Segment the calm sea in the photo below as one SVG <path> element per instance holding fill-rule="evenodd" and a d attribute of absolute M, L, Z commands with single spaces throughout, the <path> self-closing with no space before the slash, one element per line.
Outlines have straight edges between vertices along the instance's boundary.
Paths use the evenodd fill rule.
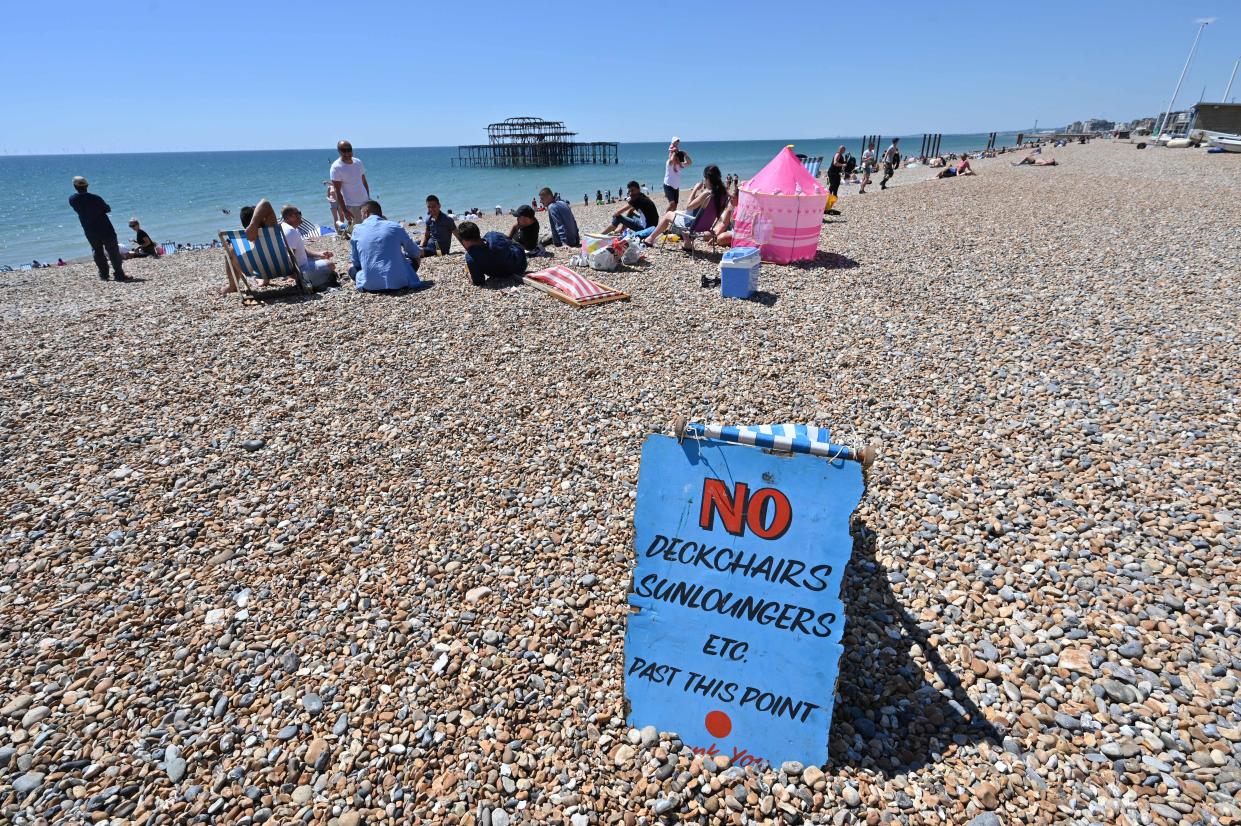
<path fill-rule="evenodd" d="M 134 215 L 157 242 L 208 242 L 221 230 L 236 227 L 239 207 L 267 196 L 277 206 L 288 201 L 299 206 L 309 219 L 325 225 L 331 221 L 323 183 L 336 153 L 332 147 L 316 150 L 29 156 L 0 156 L 0 181 L 4 194 L 0 206 L 0 263 L 12 266 L 88 256 L 90 251 L 68 202 L 73 175 L 87 176 L 93 191 L 109 202 L 119 237 L 131 237 L 126 221 Z M 576 204 L 598 190 L 619 191 L 631 178 L 660 190 L 667 143 L 621 143 L 618 165 L 519 170 L 458 168 L 451 165 L 457 147 L 355 148 L 365 165 L 372 192 L 390 218 L 410 219 L 423 213 L 426 194 L 437 193 L 445 207 L 460 213 L 473 206 L 491 212 L 498 203 L 506 210 L 533 198 L 541 186 L 549 186 Z M 829 156 L 841 142 L 860 157 L 860 137 L 778 141 L 736 141 L 684 143 L 699 169 L 710 162 L 744 178 L 758 171 L 783 146 L 791 142 L 800 153 Z M 944 135 L 941 152 L 983 148 L 988 140 L 985 134 Z M 907 155 L 919 151 L 921 135 L 901 137 Z M 1000 143 L 1012 144 L 1012 135 L 1001 135 Z M 686 184 L 698 178 L 691 169 Z"/>

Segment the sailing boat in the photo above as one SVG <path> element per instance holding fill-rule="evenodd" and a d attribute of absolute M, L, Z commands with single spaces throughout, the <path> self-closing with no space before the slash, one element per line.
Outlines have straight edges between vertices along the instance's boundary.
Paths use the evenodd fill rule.
<path fill-rule="evenodd" d="M 1227 152 L 1237 153 L 1241 153 L 1241 135 L 1216 133 L 1207 136 L 1208 142 L 1214 147 L 1220 148 Z"/>

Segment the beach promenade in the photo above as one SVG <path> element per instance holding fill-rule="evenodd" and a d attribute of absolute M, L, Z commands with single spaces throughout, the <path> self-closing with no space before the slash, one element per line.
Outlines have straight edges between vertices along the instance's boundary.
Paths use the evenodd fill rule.
<path fill-rule="evenodd" d="M 1061 166 L 1012 168 L 1018 154 L 973 163 L 978 177 L 937 181 L 903 170 L 888 191 L 847 196 L 825 224 L 816 262 L 764 267 L 756 300 L 733 301 L 698 285 L 716 258 L 659 248 L 642 265 L 604 276 L 633 299 L 577 311 L 530 288 L 502 291 L 470 287 L 460 253 L 424 263 L 434 289 L 395 297 L 342 290 L 256 308 L 214 294 L 225 278 L 219 249 L 126 263 L 137 284 L 100 283 L 90 263 L 0 277 L 0 424 L 5 462 L 0 539 L 0 823 L 650 824 L 687 823 L 1124 824 L 1241 823 L 1241 579 L 1238 562 L 1241 170 L 1235 157 L 1098 142 L 1043 152 Z M 814 422 L 845 444 L 883 443 L 856 518 L 854 557 L 845 581 L 848 621 L 828 766 L 743 769 L 689 752 L 667 734 L 626 729 L 622 666 L 634 499 L 642 438 L 678 416 L 735 424 Z M 581 207 L 573 207 L 583 230 L 601 228 L 612 208 Z M 508 229 L 511 217 L 485 216 L 481 229 Z"/>

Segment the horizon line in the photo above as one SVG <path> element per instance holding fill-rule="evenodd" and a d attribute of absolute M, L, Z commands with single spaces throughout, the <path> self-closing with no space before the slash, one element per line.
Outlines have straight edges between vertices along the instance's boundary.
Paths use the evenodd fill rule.
<path fill-rule="evenodd" d="M 189 154 L 217 154 L 258 152 L 335 151 L 333 147 L 305 147 L 257 148 L 243 149 L 171 149 L 138 151 L 66 152 L 10 152 L 0 147 L 0 158 L 10 157 L 19 158 L 127 155 Z M 836 135 L 813 137 L 779 138 L 717 139 L 703 140 L 683 139 L 683 143 L 729 143 L 775 141 L 794 143 L 801 141 L 828 141 L 840 139 L 856 139 L 864 135 Z M 453 149 L 467 144 L 446 145 L 362 146 L 363 151 L 395 149 Z M 618 144 L 661 144 L 662 140 L 614 141 Z M 998 135 L 1014 135 L 1027 132 L 1027 129 L 992 130 Z M 954 132 L 950 133 L 937 133 L 947 136 L 984 134 L 988 132 Z M 902 133 L 890 136 L 902 138 L 924 134 L 938 134 L 934 133 Z M 1050 127 L 1042 131 L 1053 131 Z"/>

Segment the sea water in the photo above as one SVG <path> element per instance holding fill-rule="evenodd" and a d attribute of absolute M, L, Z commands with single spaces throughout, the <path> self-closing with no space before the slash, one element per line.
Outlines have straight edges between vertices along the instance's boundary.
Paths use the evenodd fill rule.
<path fill-rule="evenodd" d="M 89 256 L 90 250 L 67 200 L 72 193 L 71 178 L 80 174 L 90 181 L 90 191 L 103 197 L 112 207 L 112 221 L 122 240 L 133 237 L 125 222 L 135 216 L 156 242 L 204 243 L 214 239 L 220 230 L 238 228 L 240 207 L 266 197 L 278 207 L 286 202 L 299 206 L 308 220 L 327 226 L 331 221 L 325 183 L 336 151 L 330 146 L 322 149 L 212 152 L 26 156 L 0 156 L 0 263 L 13 266 Z M 453 166 L 457 147 L 371 148 L 356 146 L 356 156 L 364 162 L 371 191 L 389 218 L 410 220 L 425 214 L 425 196 L 438 194 L 444 208 L 459 214 L 474 206 L 490 214 L 498 204 L 505 211 L 530 200 L 546 185 L 573 203 L 581 204 L 585 195 L 593 205 L 598 189 L 618 194 L 631 179 L 660 194 L 667 143 L 621 143 L 616 165 L 584 165 L 534 169 L 490 169 Z M 682 142 L 695 164 L 684 174 L 683 187 L 688 188 L 699 178 L 701 167 L 711 163 L 743 179 L 759 171 L 784 145 L 793 144 L 796 152 L 829 157 L 841 143 L 859 158 L 861 137 L 788 140 Z M 942 154 L 985 147 L 987 134 L 943 135 Z M 903 155 L 918 153 L 921 135 L 902 136 Z M 1005 134 L 999 143 L 1012 144 L 1013 136 Z"/>

